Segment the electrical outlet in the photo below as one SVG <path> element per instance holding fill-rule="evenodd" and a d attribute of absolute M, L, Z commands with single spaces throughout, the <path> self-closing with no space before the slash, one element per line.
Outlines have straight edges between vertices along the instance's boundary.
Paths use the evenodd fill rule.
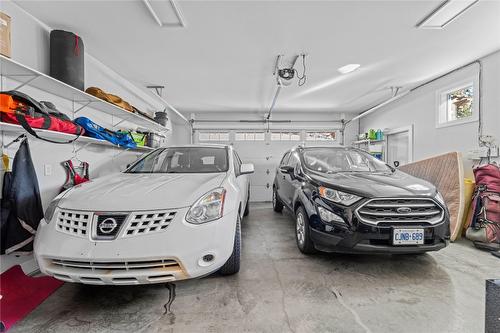
<path fill-rule="evenodd" d="M 482 158 L 486 158 L 488 155 L 488 147 L 481 147 L 467 151 L 467 158 L 470 160 L 479 160 Z M 490 149 L 490 157 L 493 158 L 497 158 L 499 155 L 499 147 L 493 147 L 491 148 Z"/>
<path fill-rule="evenodd" d="M 52 165 L 50 164 L 44 164 L 44 175 L 47 176 L 51 176 L 52 174 Z"/>

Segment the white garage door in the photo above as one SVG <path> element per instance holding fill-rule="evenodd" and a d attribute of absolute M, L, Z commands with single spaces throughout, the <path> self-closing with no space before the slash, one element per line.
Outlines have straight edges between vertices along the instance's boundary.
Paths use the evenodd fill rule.
<path fill-rule="evenodd" d="M 197 143 L 211 143 L 232 144 L 235 149 L 244 163 L 253 163 L 255 167 L 255 173 L 250 176 L 251 186 L 250 201 L 257 202 L 271 201 L 272 193 L 272 187 L 276 170 L 283 155 L 287 150 L 300 145 L 312 145 L 323 143 L 336 144 L 338 135 L 336 131 L 332 132 L 306 131 L 292 131 L 288 130 L 267 132 L 253 130 L 221 131 L 200 131 L 195 131 L 194 140 Z"/>

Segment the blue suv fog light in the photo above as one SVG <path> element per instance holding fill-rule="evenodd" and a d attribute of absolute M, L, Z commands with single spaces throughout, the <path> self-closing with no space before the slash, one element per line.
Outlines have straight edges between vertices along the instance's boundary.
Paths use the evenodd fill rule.
<path fill-rule="evenodd" d="M 321 220 L 322 220 L 325 222 L 338 222 L 345 223 L 343 218 L 336 214 L 320 206 L 319 205 L 318 210 Z"/>

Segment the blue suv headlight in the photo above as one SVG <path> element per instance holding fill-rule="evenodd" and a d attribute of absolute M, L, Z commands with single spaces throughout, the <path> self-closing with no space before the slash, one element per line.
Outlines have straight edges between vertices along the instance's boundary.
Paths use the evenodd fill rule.
<path fill-rule="evenodd" d="M 333 202 L 343 204 L 341 205 L 349 206 L 353 204 L 361 199 L 361 197 L 351 194 L 332 189 L 321 186 L 319 188 L 319 193 L 320 197 Z"/>

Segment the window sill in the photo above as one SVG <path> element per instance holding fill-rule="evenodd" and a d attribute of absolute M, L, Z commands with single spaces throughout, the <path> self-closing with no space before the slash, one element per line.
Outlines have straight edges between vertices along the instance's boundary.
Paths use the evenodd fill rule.
<path fill-rule="evenodd" d="M 478 121 L 477 117 L 472 117 L 471 119 L 461 120 L 457 120 L 444 123 L 436 124 L 436 128 L 443 128 L 448 127 L 461 125 L 469 123 L 478 122 Z"/>

